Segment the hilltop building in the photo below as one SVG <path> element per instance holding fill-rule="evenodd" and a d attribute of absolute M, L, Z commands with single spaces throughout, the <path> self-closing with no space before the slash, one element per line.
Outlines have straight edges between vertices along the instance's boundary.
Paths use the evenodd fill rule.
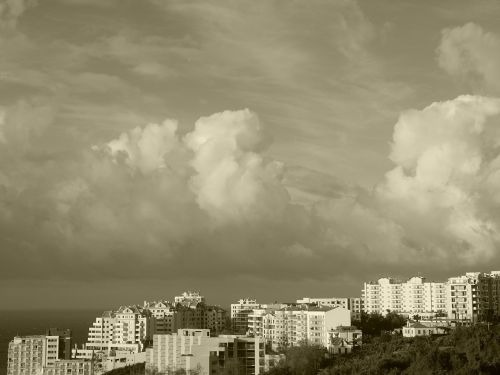
<path fill-rule="evenodd" d="M 180 304 L 188 307 L 202 303 L 205 303 L 205 297 L 201 296 L 199 292 L 195 291 L 185 291 L 187 292 L 183 292 L 181 296 L 175 296 L 174 299 L 174 303 L 175 305 Z"/>

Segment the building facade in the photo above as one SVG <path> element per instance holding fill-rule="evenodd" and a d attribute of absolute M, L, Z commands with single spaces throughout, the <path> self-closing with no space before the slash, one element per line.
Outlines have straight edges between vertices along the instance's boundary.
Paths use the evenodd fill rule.
<path fill-rule="evenodd" d="M 145 300 L 143 308 L 150 311 L 155 321 L 154 333 L 162 334 L 166 334 L 171 333 L 175 331 L 175 307 L 168 301 L 160 301 L 146 302 Z"/>
<path fill-rule="evenodd" d="M 43 370 L 43 375 L 93 375 L 94 373 L 92 368 L 93 364 L 91 361 L 79 360 L 69 360 L 63 359 L 55 362 L 52 366 L 44 367 Z"/>
<path fill-rule="evenodd" d="M 246 299 L 240 299 L 236 304 L 231 304 L 230 316 L 231 320 L 231 327 L 234 332 L 240 334 L 245 334 L 248 329 L 248 316 L 252 311 L 254 309 L 258 309 L 260 306 L 255 299 L 244 298 Z"/>
<path fill-rule="evenodd" d="M 49 367 L 53 366 L 59 358 L 59 336 L 32 335 L 34 336 L 28 336 L 16 337 L 9 342 L 7 364 L 7 375 L 33 375 L 42 373 L 44 367 Z"/>
<path fill-rule="evenodd" d="M 449 278 L 446 286 L 447 294 L 447 313 L 448 317 L 460 320 L 466 319 L 471 321 L 486 320 L 500 316 L 500 271 L 493 271 L 489 273 L 469 272 L 461 276 Z"/>
<path fill-rule="evenodd" d="M 441 334 L 445 334 L 448 332 L 445 328 L 438 326 L 434 326 L 425 324 L 418 322 L 408 322 L 406 326 L 402 328 L 402 333 L 403 337 L 408 337 L 427 336 Z"/>
<path fill-rule="evenodd" d="M 404 282 L 393 278 L 382 278 L 375 282 L 370 282 L 364 283 L 364 287 L 362 291 L 363 307 L 364 312 L 369 313 L 379 313 L 384 315 L 390 312 L 395 312 L 407 316 L 419 315 L 423 317 L 432 316 L 446 313 L 446 283 L 428 282 L 422 277 L 413 277 Z"/>
<path fill-rule="evenodd" d="M 46 336 L 55 336 L 59 337 L 58 350 L 59 348 L 58 358 L 67 360 L 71 359 L 71 352 L 72 334 L 70 329 L 48 328 L 45 333 Z"/>

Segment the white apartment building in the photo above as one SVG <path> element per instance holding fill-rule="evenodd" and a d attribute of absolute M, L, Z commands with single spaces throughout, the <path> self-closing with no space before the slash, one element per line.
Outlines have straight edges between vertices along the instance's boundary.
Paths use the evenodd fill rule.
<path fill-rule="evenodd" d="M 404 282 L 391 278 L 382 278 L 375 282 L 364 283 L 364 289 L 362 290 L 363 306 L 364 311 L 368 313 L 379 313 L 383 315 L 390 311 L 408 316 L 419 315 L 423 317 L 432 316 L 440 313 L 444 313 L 446 309 L 446 290 L 445 283 L 429 282 L 425 282 L 424 277 L 413 277 Z"/>
<path fill-rule="evenodd" d="M 7 375 L 41 375 L 44 367 L 53 366 L 58 359 L 59 347 L 59 336 L 54 336 L 34 335 L 32 336 L 17 336 L 9 342 L 7 365 Z"/>
<path fill-rule="evenodd" d="M 238 303 L 231 304 L 230 318 L 231 318 L 231 325 L 234 332 L 245 334 L 248 329 L 248 316 L 252 311 L 254 309 L 258 309 L 260 306 L 255 299 L 244 298 L 239 300 Z"/>
<path fill-rule="evenodd" d="M 142 351 L 145 341 L 152 339 L 152 335 L 155 327 L 155 321 L 150 312 L 137 306 L 122 306 L 116 311 L 106 311 L 101 317 L 97 317 L 96 320 L 89 329 L 88 340 L 84 348 L 75 350 L 82 355 L 88 355 L 93 351 L 100 351 L 109 353 L 112 350 L 124 350 L 134 352 Z"/>
<path fill-rule="evenodd" d="M 255 309 L 248 315 L 249 325 L 249 334 L 257 337 L 261 337 L 275 349 L 290 346 L 296 346 L 304 342 L 317 345 L 328 346 L 328 331 L 336 328 L 339 326 L 351 326 L 351 318 L 350 311 L 342 307 L 334 307 L 301 305 L 299 306 L 292 306 L 279 309 Z"/>
<path fill-rule="evenodd" d="M 264 371 L 264 343 L 258 338 L 253 338 L 230 335 L 214 337 L 210 337 L 210 331 L 206 329 L 179 329 L 177 333 L 165 335 L 154 335 L 153 347 L 146 349 L 146 373 L 165 373 L 178 370 L 184 370 L 188 373 L 192 371 L 199 371 L 199 375 L 212 375 L 220 373 L 231 360 L 236 360 L 239 365 L 239 374 L 244 375 L 258 375 Z"/>
<path fill-rule="evenodd" d="M 460 319 L 466 319 L 474 321 L 481 319 L 487 319 L 496 316 L 500 316 L 500 271 L 492 271 L 489 273 L 469 272 L 461 276 L 449 278 L 446 286 L 447 296 L 447 313 L 449 318 Z"/>
<path fill-rule="evenodd" d="M 404 282 L 391 278 L 382 278 L 375 282 L 365 282 L 362 292 L 363 304 L 363 310 L 367 313 L 379 313 L 384 315 L 389 311 L 408 316 L 418 315 L 424 318 L 445 317 L 463 320 L 463 319 L 474 320 L 495 316 L 500 316 L 500 271 L 493 271 L 489 273 L 470 272 L 458 277 L 451 277 L 445 282 L 426 282 L 423 277 L 413 277 Z"/>
<path fill-rule="evenodd" d="M 354 297 L 338 297 L 316 298 L 305 297 L 296 301 L 296 302 L 302 304 L 315 304 L 320 306 L 341 307 L 350 310 L 352 320 L 358 320 L 361 318 L 362 306 L 362 299 Z"/>

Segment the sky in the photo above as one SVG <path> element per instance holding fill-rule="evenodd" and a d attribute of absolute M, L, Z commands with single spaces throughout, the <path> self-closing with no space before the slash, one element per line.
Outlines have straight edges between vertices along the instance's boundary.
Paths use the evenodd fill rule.
<path fill-rule="evenodd" d="M 290 301 L 306 296 L 359 296 L 363 282 L 386 276 L 405 278 L 418 274 L 437 281 L 469 271 L 491 271 L 500 267 L 500 3 L 495 0 L 396 0 L 271 0 L 267 1 L 221 0 L 0 0 L 0 309 L 108 308 L 155 299 L 170 299 L 187 289 L 198 290 L 212 303 L 225 305 L 247 296 L 263 302 Z"/>

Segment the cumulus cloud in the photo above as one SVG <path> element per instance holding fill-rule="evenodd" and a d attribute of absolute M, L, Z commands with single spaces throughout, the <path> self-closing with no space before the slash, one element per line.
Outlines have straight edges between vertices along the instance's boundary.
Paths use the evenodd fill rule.
<path fill-rule="evenodd" d="M 496 90 L 500 89 L 500 36 L 496 34 L 486 31 L 480 26 L 474 23 L 468 23 L 461 27 L 449 28 L 443 30 L 440 44 L 437 50 L 439 65 L 448 73 L 465 81 L 470 82 L 477 86 Z"/>
<path fill-rule="evenodd" d="M 199 119 L 193 130 L 184 136 L 179 135 L 176 120 L 166 120 L 158 125 L 153 123 L 123 133 L 109 142 L 94 146 L 79 160 L 72 160 L 57 164 L 37 162 L 36 168 L 24 169 L 22 180 L 32 179 L 32 183 L 21 188 L 10 183 L 11 177 L 19 174 L 1 163 L 2 172 L 0 198 L 0 229 L 10 235 L 0 239 L 1 248 L 13 250 L 6 253 L 3 274 L 6 278 L 12 276 L 11 271 L 24 262 L 26 267 L 41 275 L 62 263 L 67 267 L 57 273 L 71 272 L 76 277 L 89 277 L 76 269 L 76 263 L 85 264 L 90 273 L 97 275 L 119 258 L 121 267 L 106 277 L 122 275 L 125 269 L 140 277 L 163 269 L 171 278 L 182 273 L 181 264 L 188 263 L 198 274 L 208 275 L 214 270 L 230 267 L 232 273 L 251 274 L 258 259 L 264 256 L 275 258 L 291 255 L 287 249 L 296 243 L 295 248 L 313 248 L 316 229 L 306 211 L 291 204 L 287 192 L 281 184 L 281 166 L 276 162 L 267 160 L 261 155 L 267 144 L 260 122 L 255 114 L 247 110 L 223 112 Z M 270 263 L 261 272 L 269 276 L 273 267 Z M 280 268 L 285 268 L 294 262 L 284 259 Z M 29 241 L 23 239 L 25 231 L 30 233 Z"/>
<path fill-rule="evenodd" d="M 401 115 L 394 129 L 392 151 L 390 157 L 396 164 L 395 168 L 388 172 L 384 183 L 377 187 L 377 197 L 381 208 L 389 212 L 389 216 L 405 228 L 406 240 L 428 254 L 446 257 L 452 255 L 472 264 L 478 257 L 490 258 L 495 255 L 495 249 L 499 239 L 498 217 L 495 213 L 495 204 L 492 198 L 493 188 L 485 189 L 484 182 L 496 180 L 491 177 L 497 173 L 500 139 L 497 116 L 500 112 L 500 99 L 475 96 L 461 96 L 453 100 L 434 103 L 422 110 L 410 110 Z"/>
<path fill-rule="evenodd" d="M 453 100 L 434 103 L 421 110 L 403 112 L 394 128 L 391 158 L 395 165 L 373 192 L 346 186 L 322 176 L 311 186 L 296 180 L 310 175 L 293 167 L 289 172 L 280 162 L 265 157 L 270 141 L 257 115 L 249 110 L 225 111 L 198 119 L 191 130 L 184 134 L 176 120 L 170 119 L 125 131 L 108 141 L 94 146 L 79 158 L 56 162 L 28 158 L 26 152 L 57 131 L 52 125 L 53 111 L 38 103 L 21 102 L 2 109 L 0 153 L 4 156 L 0 161 L 0 230 L 0 248 L 5 249 L 0 267 L 2 277 L 14 277 L 12 271 L 22 266 L 32 270 L 34 277 L 45 277 L 52 272 L 79 278 L 94 277 L 148 276 L 175 278 L 186 273 L 185 265 L 200 277 L 210 277 L 217 274 L 254 276 L 281 279 L 308 277 L 322 278 L 347 273 L 354 268 L 369 272 L 421 265 L 428 267 L 452 256 L 449 267 L 465 262 L 471 265 L 494 259 L 499 241 L 500 133 L 496 126 L 500 112 L 500 99 L 476 96 L 462 96 Z M 291 199 L 287 190 L 291 185 L 317 200 L 312 204 L 298 204 Z M 324 184 L 323 190 L 311 189 L 317 184 Z"/>
<path fill-rule="evenodd" d="M 168 167 L 166 159 L 168 154 L 176 151 L 181 145 L 176 133 L 178 125 L 175 120 L 165 120 L 161 125 L 155 124 L 149 124 L 143 129 L 138 127 L 129 132 L 121 134 L 119 138 L 109 142 L 106 146 L 115 161 L 121 160 L 133 169 L 137 169 L 143 173 L 147 174 L 159 169 Z"/>
<path fill-rule="evenodd" d="M 242 217 L 253 218 L 263 217 L 270 218 L 281 218 L 283 211 L 289 200 L 288 194 L 281 184 L 281 163 L 276 161 L 266 162 L 258 152 L 264 141 L 264 136 L 258 119 L 256 115 L 247 110 L 236 112 L 225 112 L 202 118 L 196 122 L 194 131 L 186 136 L 185 140 L 188 146 L 195 154 L 192 164 L 197 173 L 192 179 L 192 187 L 196 193 L 199 205 L 210 212 L 217 220 L 236 220 Z"/>
<path fill-rule="evenodd" d="M 2 0 L 0 3 L 0 29 L 15 29 L 17 25 L 19 19 L 22 15 L 28 8 L 36 5 L 38 1 L 36 0 Z"/>

